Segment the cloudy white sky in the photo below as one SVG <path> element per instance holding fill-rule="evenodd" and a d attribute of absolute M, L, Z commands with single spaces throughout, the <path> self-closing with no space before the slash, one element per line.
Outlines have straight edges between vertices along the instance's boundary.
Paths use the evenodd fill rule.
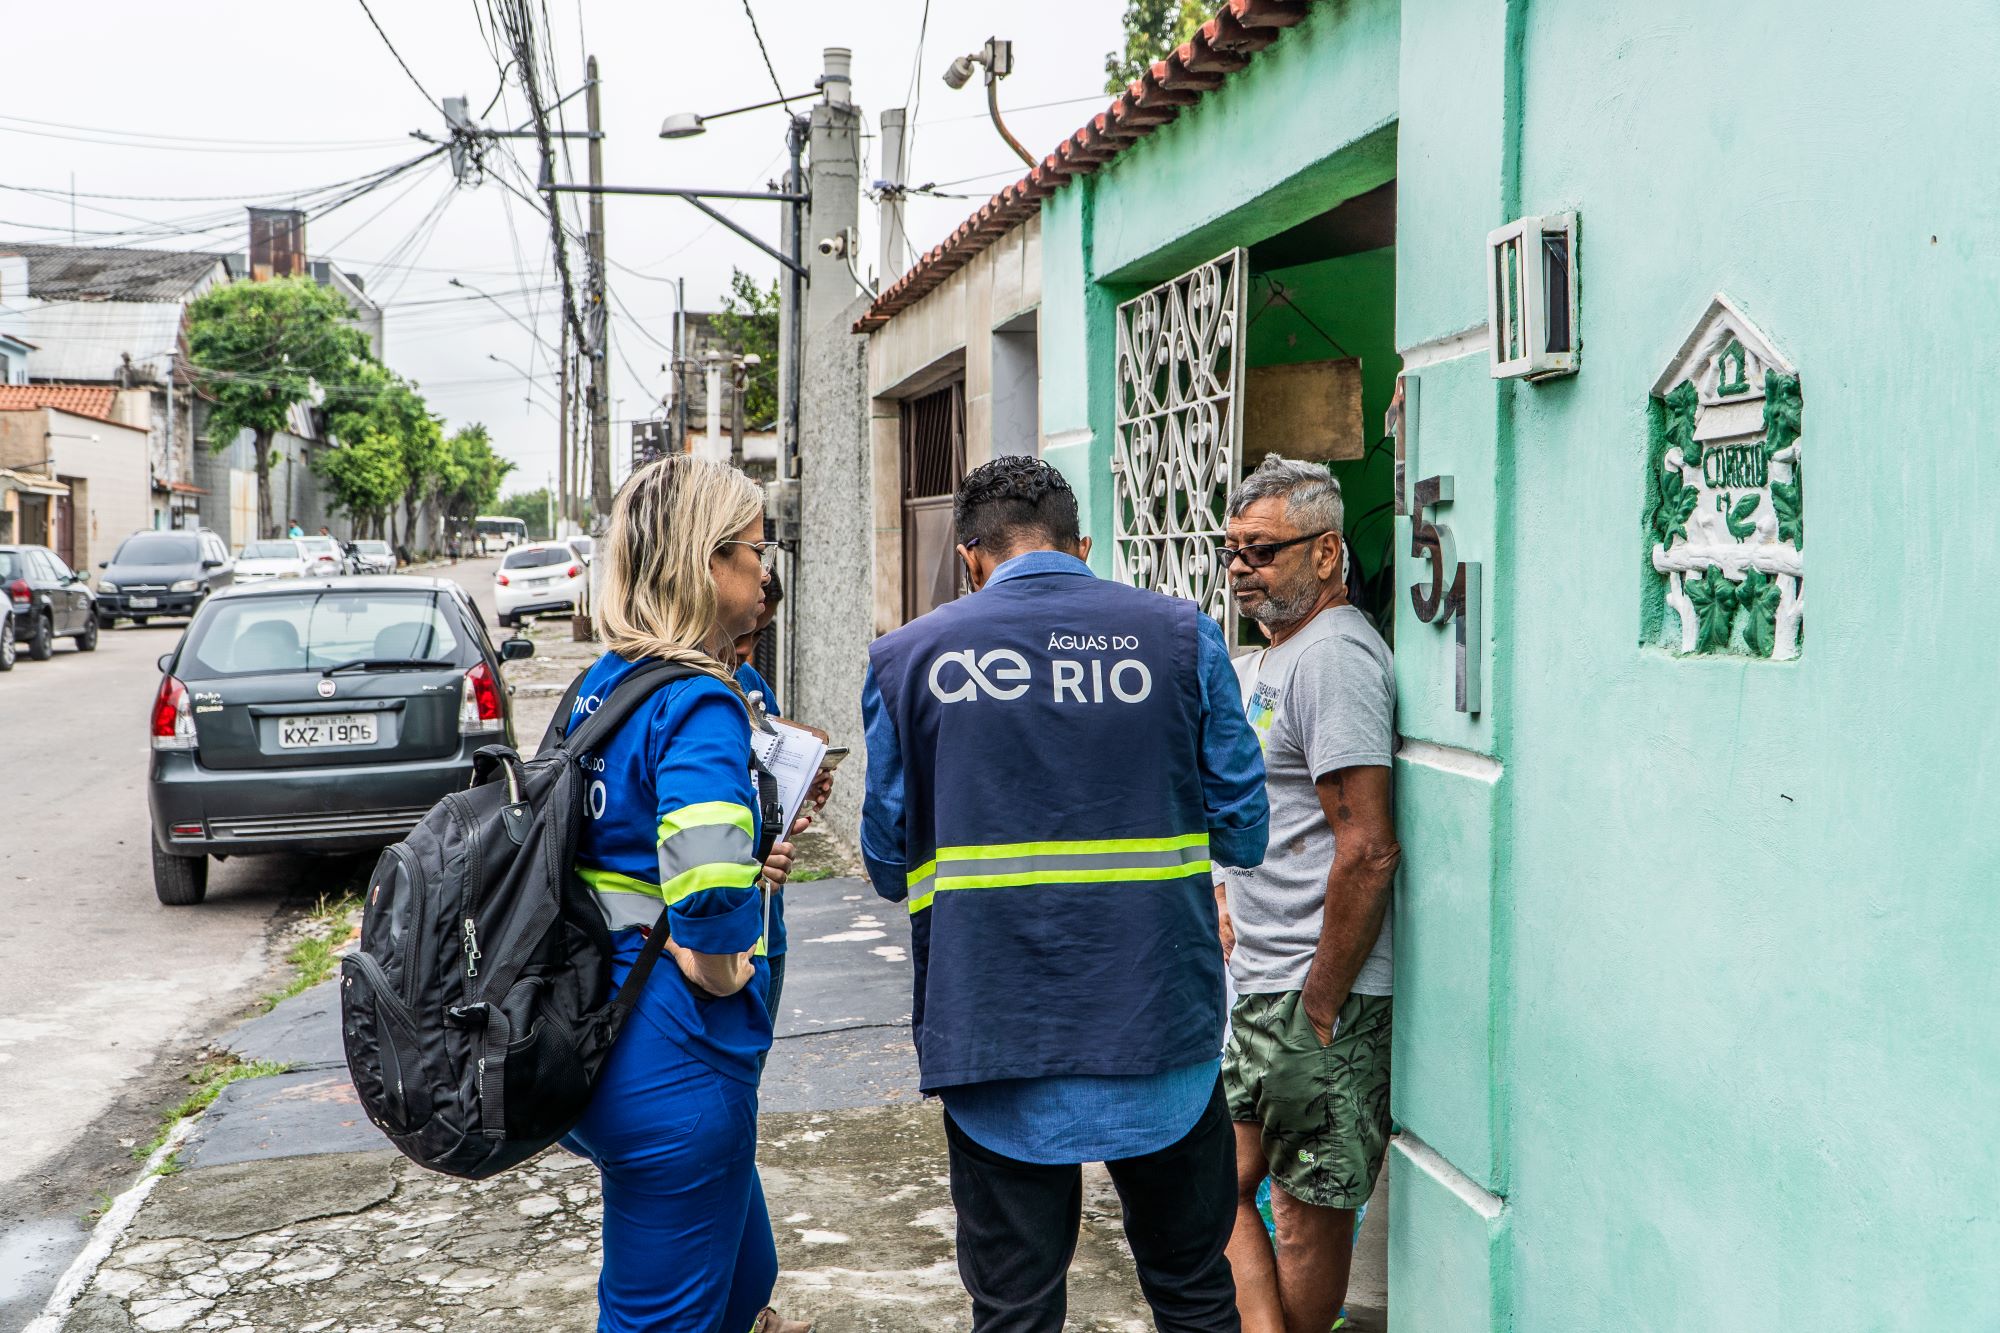
<path fill-rule="evenodd" d="M 246 242 L 242 206 L 368 174 L 424 151 L 411 130 L 437 131 L 440 120 L 377 35 L 358 0 L 98 2 L 8 6 L 0 95 L 0 240 L 79 241 L 176 249 L 242 250 Z M 554 468 L 556 429 L 554 404 L 555 368 L 524 323 L 553 343 L 558 330 L 546 220 L 494 182 L 454 189 L 448 168 L 433 163 L 308 225 L 308 250 L 358 273 L 388 310 L 387 357 L 453 425 L 482 420 L 519 469 L 509 489 L 537 487 Z M 980 83 L 952 93 L 940 79 L 948 62 L 995 34 L 1015 40 L 1016 72 L 1001 87 L 1011 129 L 1039 156 L 1102 106 L 1102 58 L 1117 39 L 1123 0 L 932 0 L 919 57 L 926 0 L 750 0 L 785 91 L 810 91 L 828 45 L 852 47 L 854 100 L 864 109 L 872 180 L 877 112 L 914 103 L 917 130 L 910 180 L 972 197 L 914 200 L 908 219 L 914 248 L 925 250 L 1023 168 L 986 122 Z M 656 129 L 668 111 L 720 111 L 774 95 L 741 1 L 546 0 L 562 87 L 580 86 L 586 50 L 601 61 L 608 182 L 759 189 L 782 169 L 784 119 L 775 109 L 722 120 L 697 140 L 660 141 Z M 685 277 L 689 309 L 713 309 L 734 265 L 769 280 L 776 263 L 677 200 L 612 199 L 606 205 L 614 307 L 614 451 L 666 393 L 665 354 L 646 335 L 670 342 L 674 277 Z M 501 84 L 470 0 L 369 0 L 389 38 L 432 97 L 466 96 L 483 109 Z M 725 211 L 775 240 L 777 207 L 743 202 Z M 526 120 L 518 91 L 509 86 L 485 124 Z M 452 277 L 498 295 L 521 322 L 450 285 Z M 863 265 L 875 264 L 873 207 L 863 201 Z M 532 143 L 515 149 L 532 174 Z"/>

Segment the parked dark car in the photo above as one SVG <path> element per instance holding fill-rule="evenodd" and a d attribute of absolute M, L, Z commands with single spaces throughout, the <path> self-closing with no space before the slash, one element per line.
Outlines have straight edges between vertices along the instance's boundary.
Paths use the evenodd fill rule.
<path fill-rule="evenodd" d="M 14 631 L 12 619 L 13 613 L 11 599 L 5 596 L 0 596 L 0 672 L 11 671 L 18 656 L 18 646 Z"/>
<path fill-rule="evenodd" d="M 199 903 L 205 897 L 209 856 L 368 851 L 400 840 L 439 798 L 469 785 L 476 750 L 512 739 L 512 712 L 501 663 L 533 652 L 527 639 L 510 639 L 496 651 L 464 591 L 451 581 L 403 576 L 271 581 L 224 590 L 200 608 L 176 649 L 160 657 L 162 678 L 151 715 L 152 763 L 148 787 L 156 896 L 170 906 Z"/>
<path fill-rule="evenodd" d="M 233 583 L 233 565 L 221 538 L 208 528 L 195 531 L 165 530 L 138 532 L 125 539 L 110 560 L 99 563 L 104 572 L 97 584 L 98 623 L 107 629 L 121 616 L 143 625 L 153 616 L 192 616 L 207 597 Z"/>
<path fill-rule="evenodd" d="M 93 651 L 97 645 L 98 625 L 95 600 L 85 576 L 72 570 L 57 554 L 45 547 L 29 545 L 0 546 L 0 593 L 9 602 L 11 637 L 26 647 L 29 657 L 43 661 L 51 656 L 56 638 L 71 637 L 80 651 Z"/>

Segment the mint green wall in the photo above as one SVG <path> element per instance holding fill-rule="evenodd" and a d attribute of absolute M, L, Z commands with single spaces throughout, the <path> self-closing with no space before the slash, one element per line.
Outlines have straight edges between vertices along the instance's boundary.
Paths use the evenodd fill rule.
<path fill-rule="evenodd" d="M 1396 168 L 1396 0 L 1346 0 L 1316 7 L 1310 17 L 1255 59 L 1258 79 L 1232 79 L 1093 175 L 1065 187 L 1043 205 L 1042 409 L 1044 438 L 1087 430 L 1089 437 L 1043 449 L 1076 488 L 1095 549 L 1091 563 L 1102 575 L 1111 572 L 1111 483 L 1116 303 L 1227 250 L 1264 239 L 1391 178 Z"/>
<path fill-rule="evenodd" d="M 2000 574 L 1987 506 L 2000 498 L 2000 458 L 1980 440 L 1999 410 L 2000 184 L 1993 172 L 2000 14 L 1989 2 L 1942 0 L 1895 22 L 1875 5 L 1709 0 L 1641 10 L 1570 0 L 1535 0 L 1521 28 L 1519 210 L 1581 209 L 1584 364 L 1574 381 L 1505 389 L 1512 430 L 1513 604 L 1495 630 L 1515 664 L 1509 753 L 1513 992 L 1507 1021 L 1516 1328 L 1987 1329 L 1999 1327 L 2000 1040 L 1992 1020 L 2000 997 L 2000 728 L 1982 697 L 1999 657 L 1983 595 Z M 1717 289 L 1733 298 L 1800 368 L 1811 492 L 1808 635 L 1798 663 L 1680 660 L 1637 646 L 1645 392 Z"/>
<path fill-rule="evenodd" d="M 2000 818 L 2000 730 L 1982 696 L 2000 658 L 1983 595 L 2000 571 L 1987 513 L 2000 496 L 2000 459 L 1981 431 L 2000 411 L 2000 180 L 1992 173 L 2000 10 L 1949 0 L 1888 23 L 1874 5 L 1700 0 L 1669 7 L 1547 0 L 1331 0 L 1216 94 L 1044 208 L 1043 400 L 1048 432 L 1088 432 L 1066 448 L 1099 543 L 1108 541 L 1113 304 L 1232 245 L 1253 243 L 1393 174 L 1398 183 L 1394 340 L 1421 383 L 1413 477 L 1452 474 L 1457 498 L 1436 513 L 1485 573 L 1484 699 L 1477 715 L 1453 709 L 1451 636 L 1408 615 L 1408 522 L 1398 521 L 1399 834 L 1398 968 L 1391 1302 L 1396 1331 L 2000 1329 L 2000 1149 L 1991 1128 L 2000 1099 Z M 1797 663 L 1675 658 L 1639 644 L 1647 391 L 1716 291 L 1728 293 L 1799 367 L 1811 470 L 1808 633 Z M 1542 385 L 1491 381 L 1483 347 L 1485 233 L 1516 215 L 1573 208 L 1581 215 L 1582 374 Z M 1260 321 L 1251 356 L 1274 354 Z"/>
<path fill-rule="evenodd" d="M 1273 271 L 1265 276 L 1283 286 L 1292 304 L 1270 299 L 1272 288 L 1263 280 L 1253 281 L 1248 300 L 1251 317 L 1246 362 L 1251 367 L 1337 358 L 1344 352 L 1361 360 L 1363 379 L 1362 428 L 1371 453 L 1365 460 L 1333 463 L 1332 470 L 1341 483 L 1346 517 L 1362 568 L 1372 573 L 1393 550 L 1393 457 L 1390 448 L 1373 448 L 1381 440 L 1384 414 L 1392 397 L 1400 364 L 1395 348 L 1395 256 L 1393 248 L 1382 249 Z M 1248 455 L 1245 464 L 1253 466 L 1261 459 Z M 1322 333 L 1339 345 L 1337 351 Z"/>

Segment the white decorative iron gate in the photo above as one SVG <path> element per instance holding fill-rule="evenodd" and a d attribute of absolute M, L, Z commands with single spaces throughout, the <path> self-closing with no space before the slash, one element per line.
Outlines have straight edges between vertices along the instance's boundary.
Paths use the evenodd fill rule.
<path fill-rule="evenodd" d="M 1240 472 L 1242 430 L 1238 393 L 1243 374 L 1247 254 L 1239 247 L 1117 308 L 1117 395 L 1113 462 L 1115 527 L 1114 574 L 1121 581 L 1191 599 L 1233 636 L 1235 615 L 1227 578 L 1215 559 L 1224 534 L 1226 494 Z"/>

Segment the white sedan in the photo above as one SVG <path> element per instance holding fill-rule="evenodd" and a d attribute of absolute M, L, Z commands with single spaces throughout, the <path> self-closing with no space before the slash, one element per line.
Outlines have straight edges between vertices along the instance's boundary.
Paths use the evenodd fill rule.
<path fill-rule="evenodd" d="M 583 558 L 564 540 L 519 545 L 507 553 L 495 575 L 495 610 L 501 625 L 514 626 L 522 616 L 548 613 L 575 612 L 586 595 L 586 570 Z"/>
<path fill-rule="evenodd" d="M 313 535 L 295 539 L 306 557 L 309 575 L 313 577 L 337 576 L 349 572 L 347 564 L 340 544 L 330 536 Z"/>
<path fill-rule="evenodd" d="M 246 543 L 238 555 L 235 568 L 236 582 L 252 582 L 272 579 L 305 577 L 312 562 L 298 539 L 281 538 Z"/>

